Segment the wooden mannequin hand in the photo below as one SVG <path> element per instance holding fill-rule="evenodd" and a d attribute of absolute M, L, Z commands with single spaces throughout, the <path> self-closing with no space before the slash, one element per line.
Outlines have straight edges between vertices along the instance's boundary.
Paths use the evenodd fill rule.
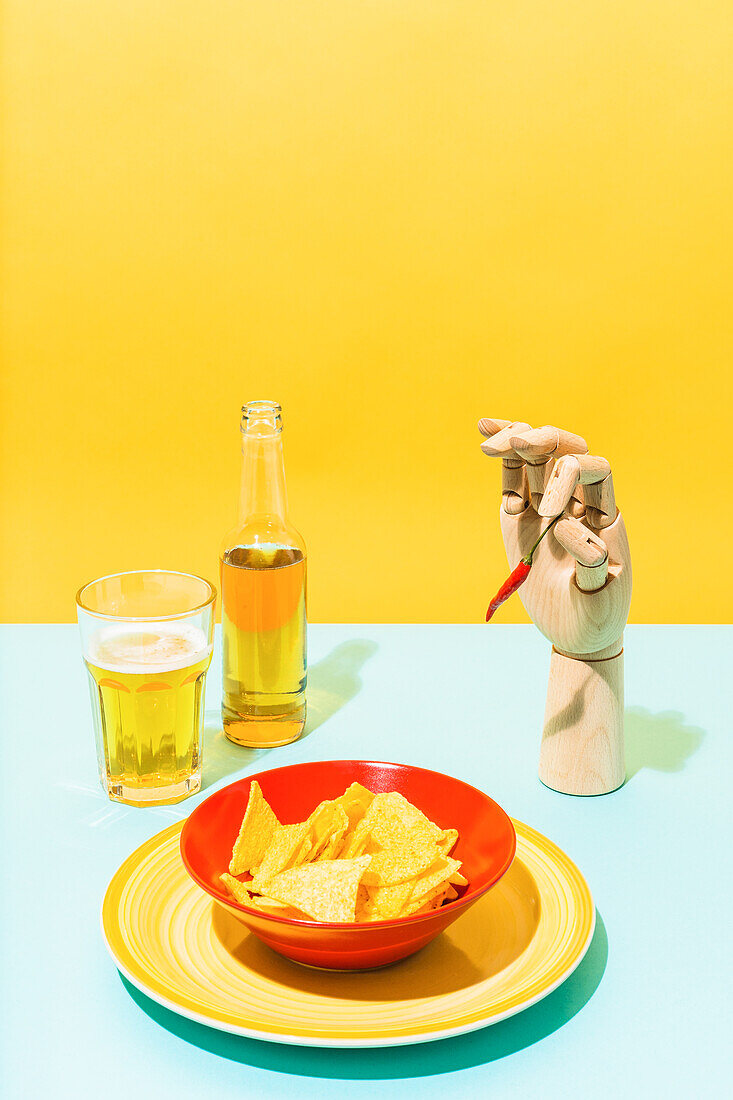
<path fill-rule="evenodd" d="M 560 653 L 581 657 L 607 658 L 619 654 L 631 599 L 631 567 L 629 545 L 622 516 L 616 508 L 610 464 L 601 457 L 588 455 L 585 439 L 550 426 L 534 429 L 522 422 L 481 419 L 478 428 L 486 438 L 481 447 L 485 454 L 502 458 L 503 472 L 501 527 L 510 568 L 514 568 L 554 517 L 562 515 L 535 552 L 530 574 L 518 593 L 531 619 Z"/>

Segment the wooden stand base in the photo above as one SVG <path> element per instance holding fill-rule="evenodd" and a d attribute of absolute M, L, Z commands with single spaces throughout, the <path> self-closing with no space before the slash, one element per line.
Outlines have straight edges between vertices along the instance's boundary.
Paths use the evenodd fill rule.
<path fill-rule="evenodd" d="M 623 727 L 623 651 L 620 643 L 597 655 L 589 653 L 580 658 L 563 654 L 553 648 L 540 756 L 539 777 L 545 785 L 561 793 L 585 796 L 609 793 L 622 785 L 625 778 Z"/>

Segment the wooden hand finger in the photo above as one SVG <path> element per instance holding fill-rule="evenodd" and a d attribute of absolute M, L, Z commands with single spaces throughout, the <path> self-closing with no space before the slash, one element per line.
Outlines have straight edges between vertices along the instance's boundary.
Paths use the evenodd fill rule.
<path fill-rule="evenodd" d="M 502 456 L 502 505 L 506 514 L 519 515 L 527 508 L 530 498 L 530 493 L 525 465 L 521 458 L 517 457 L 507 441 L 510 434 L 518 427 L 524 426 L 513 421 L 491 438 L 490 442 L 482 445 L 484 453 Z"/>
<path fill-rule="evenodd" d="M 510 443 L 511 437 L 525 430 L 529 430 L 529 425 L 521 422 L 512 422 L 495 433 L 481 445 L 481 450 L 490 457 L 506 457 L 518 458 Z"/>
<path fill-rule="evenodd" d="M 584 486 L 578 484 L 575 489 L 571 497 L 567 507 L 567 511 L 570 516 L 580 519 L 586 518 L 586 508 Z"/>
<path fill-rule="evenodd" d="M 530 429 L 512 436 L 509 441 L 515 453 L 527 463 L 527 475 L 533 508 L 537 509 L 540 503 L 552 470 L 553 463 L 547 454 L 538 453 L 537 447 L 528 441 L 536 437 L 538 431 L 542 434 L 542 429 Z M 555 447 L 557 441 L 555 435 L 548 442 L 548 446 Z"/>
<path fill-rule="evenodd" d="M 542 517 L 553 517 L 560 514 L 565 510 L 579 485 L 587 486 L 604 480 L 610 473 L 610 465 L 607 460 L 599 456 L 585 455 L 566 455 L 557 460 L 538 511 Z M 585 493 L 586 508 L 589 502 Z"/>
<path fill-rule="evenodd" d="M 502 462 L 502 506 L 505 512 L 511 515 L 520 515 L 529 504 L 529 489 L 525 465 L 520 459 L 506 457 Z"/>
<path fill-rule="evenodd" d="M 529 485 L 533 507 L 538 511 L 545 491 L 552 475 L 555 460 L 568 453 L 581 454 L 587 452 L 587 444 L 582 437 L 546 424 L 544 427 L 523 432 L 512 437 L 510 442 L 516 454 L 526 461 Z M 571 506 L 581 514 L 585 511 L 583 506 L 576 507 L 577 502 L 571 501 Z"/>
<path fill-rule="evenodd" d="M 577 586 L 584 592 L 596 591 L 605 585 L 608 575 L 608 550 L 604 541 L 577 519 L 568 517 L 558 521 L 553 529 L 555 537 L 560 544 L 576 561 L 575 573 Z"/>
<path fill-rule="evenodd" d="M 538 510 L 551 477 L 555 461 L 551 459 L 546 459 L 540 462 L 534 461 L 527 461 L 526 468 L 530 494 L 533 507 Z"/>
<path fill-rule="evenodd" d="M 616 505 L 612 474 L 609 472 L 607 476 L 597 483 L 586 485 L 584 491 L 588 521 L 595 529 L 602 529 L 611 525 L 618 515 L 618 509 Z"/>
<path fill-rule="evenodd" d="M 618 513 L 616 506 L 610 462 L 599 456 L 585 455 L 577 457 L 580 468 L 580 483 L 584 497 L 588 521 L 595 529 L 601 529 L 610 525 Z"/>
<path fill-rule="evenodd" d="M 557 459 L 567 454 L 582 455 L 587 453 L 588 449 L 586 441 L 578 435 L 550 425 L 539 428 L 517 432 L 511 442 L 516 452 L 528 462 L 542 461 L 551 458 Z"/>
<path fill-rule="evenodd" d="M 565 456 L 555 463 L 541 502 L 537 510 L 540 516 L 547 517 L 554 517 L 563 513 L 567 507 L 577 487 L 580 483 L 580 468 L 578 460 L 573 456 Z"/>
<path fill-rule="evenodd" d="M 481 418 L 478 422 L 478 428 L 482 435 L 486 437 L 491 437 L 504 428 L 510 426 L 513 422 L 509 420 L 500 420 L 489 418 Z"/>
<path fill-rule="evenodd" d="M 482 444 L 482 449 L 488 456 L 502 456 L 502 508 L 509 515 L 519 515 L 527 508 L 529 500 L 529 490 L 523 461 L 516 456 L 510 447 L 505 445 L 506 430 L 525 427 L 519 422 L 489 418 L 481 418 L 478 423 L 479 431 L 492 442 Z"/>

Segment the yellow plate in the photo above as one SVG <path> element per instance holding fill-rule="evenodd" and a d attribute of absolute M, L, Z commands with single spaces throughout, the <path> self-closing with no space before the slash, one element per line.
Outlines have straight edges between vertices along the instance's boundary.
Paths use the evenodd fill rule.
<path fill-rule="evenodd" d="M 358 973 L 323 972 L 302 967 L 275 954 L 197 886 L 186 873 L 179 855 L 180 823 L 170 827 L 139 847 L 121 866 L 110 883 L 102 906 L 102 926 L 107 945 L 120 971 L 145 994 L 176 1013 L 227 1032 L 284 1043 L 334 1047 L 393 1046 L 432 1040 L 475 1030 L 511 1016 L 548 995 L 571 974 L 585 954 L 594 932 L 595 912 L 589 888 L 574 863 L 553 842 L 516 820 L 517 850 L 515 861 L 501 881 L 445 932 L 416 955 L 383 970 Z"/>

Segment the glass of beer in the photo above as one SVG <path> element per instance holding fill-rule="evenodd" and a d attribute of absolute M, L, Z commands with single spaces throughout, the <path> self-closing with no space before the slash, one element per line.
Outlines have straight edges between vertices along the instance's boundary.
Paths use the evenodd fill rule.
<path fill-rule="evenodd" d="M 203 723 L 205 678 L 212 654 L 216 590 L 208 581 L 194 575 L 158 570 L 117 573 L 91 582 L 80 589 L 76 599 L 85 662 L 88 672 L 100 778 L 110 799 L 132 805 L 158 805 L 176 802 L 201 789 L 201 734 Z"/>

